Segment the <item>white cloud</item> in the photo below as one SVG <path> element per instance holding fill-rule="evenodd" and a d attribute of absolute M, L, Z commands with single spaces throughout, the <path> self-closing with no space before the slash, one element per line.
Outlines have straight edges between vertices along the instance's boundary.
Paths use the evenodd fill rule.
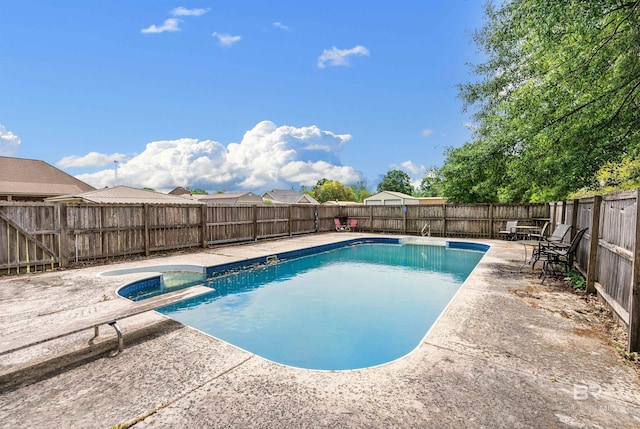
<path fill-rule="evenodd" d="M 187 138 L 148 143 L 142 153 L 118 165 L 118 183 L 140 188 L 147 187 L 166 192 L 178 186 L 186 186 L 203 189 L 213 192 L 220 190 L 247 190 L 259 193 L 275 188 L 288 189 L 302 185 L 313 185 L 320 179 L 325 177 L 345 183 L 354 183 L 362 178 L 353 167 L 340 165 L 339 158 L 345 143 L 352 137 L 346 133 L 342 135 L 322 130 L 315 126 L 304 127 L 278 126 L 269 121 L 263 121 L 245 133 L 240 143 L 232 143 L 227 146 L 212 140 L 200 140 Z M 98 188 L 115 185 L 114 168 L 78 176 L 78 178 Z"/>
<path fill-rule="evenodd" d="M 280 22 L 273 22 L 273 27 L 281 29 L 285 31 L 290 31 L 290 29 L 289 27 L 285 25 Z"/>
<path fill-rule="evenodd" d="M 61 168 L 80 167 L 100 167 L 112 164 L 116 161 L 120 162 L 126 159 L 126 155 L 118 153 L 110 154 L 102 154 L 95 152 L 91 152 L 83 156 L 66 156 L 56 163 L 57 166 Z"/>
<path fill-rule="evenodd" d="M 17 155 L 21 143 L 21 139 L 10 131 L 6 130 L 4 126 L 0 125 L 0 156 L 13 156 Z"/>
<path fill-rule="evenodd" d="M 403 162 L 398 165 L 394 164 L 390 165 L 390 168 L 395 169 L 401 170 L 408 174 L 410 178 L 410 182 L 413 187 L 419 187 L 424 177 L 427 170 L 423 165 L 418 165 L 409 160 L 404 162 Z"/>
<path fill-rule="evenodd" d="M 241 40 L 241 36 L 233 36 L 229 34 L 225 33 L 219 33 L 215 32 L 211 35 L 219 40 L 218 41 L 221 46 L 228 47 Z"/>
<path fill-rule="evenodd" d="M 407 172 L 412 175 L 422 175 L 425 173 L 426 169 L 423 165 L 417 165 L 415 164 L 411 161 L 406 161 L 400 164 L 400 169 Z"/>
<path fill-rule="evenodd" d="M 180 31 L 179 24 L 180 20 L 174 18 L 170 18 L 165 20 L 162 26 L 151 25 L 150 27 L 141 30 L 141 33 L 146 34 L 157 33 L 161 33 L 166 31 L 171 32 Z"/>
<path fill-rule="evenodd" d="M 424 137 L 427 137 L 432 134 L 433 134 L 434 131 L 431 129 L 424 129 L 421 131 L 421 135 Z"/>
<path fill-rule="evenodd" d="M 359 56 L 369 56 L 369 50 L 363 46 L 359 45 L 349 49 L 339 49 L 334 46 L 330 49 L 325 49 L 322 54 L 318 59 L 318 68 L 324 68 L 328 62 L 328 66 L 345 66 L 349 65 L 349 57 L 354 55 Z"/>
<path fill-rule="evenodd" d="M 182 7 L 177 7 L 170 12 L 174 16 L 199 16 L 203 15 L 209 11 L 208 7 L 207 9 L 203 8 L 189 9 Z"/>

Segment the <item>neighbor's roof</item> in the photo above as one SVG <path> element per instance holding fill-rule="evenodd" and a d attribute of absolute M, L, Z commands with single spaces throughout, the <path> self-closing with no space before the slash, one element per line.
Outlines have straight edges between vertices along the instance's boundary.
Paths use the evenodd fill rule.
<path fill-rule="evenodd" d="M 179 187 L 181 186 L 175 188 L 167 194 L 171 195 L 191 195 L 191 192 L 183 187 Z"/>
<path fill-rule="evenodd" d="M 291 204 L 302 203 L 319 204 L 314 198 L 307 194 L 302 194 L 295 191 L 289 190 L 272 190 L 265 193 L 262 197 L 273 201 L 279 203 Z"/>
<path fill-rule="evenodd" d="M 82 202 L 110 204 L 118 203 L 133 204 L 203 204 L 198 201 L 178 196 L 164 194 L 153 191 L 133 188 L 121 185 L 110 188 L 105 188 L 83 193 L 59 196 L 59 197 L 48 198 L 47 201 L 59 201 Z"/>
<path fill-rule="evenodd" d="M 262 203 L 262 198 L 258 195 L 251 192 L 237 192 L 235 193 L 225 193 L 206 195 L 193 195 L 192 198 L 194 198 L 201 202 L 220 204 L 249 203 Z"/>
<path fill-rule="evenodd" d="M 87 184 L 41 160 L 26 159 L 0 156 L 0 195 L 12 195 L 48 197 L 67 194 L 84 192 L 94 190 L 93 186 Z"/>

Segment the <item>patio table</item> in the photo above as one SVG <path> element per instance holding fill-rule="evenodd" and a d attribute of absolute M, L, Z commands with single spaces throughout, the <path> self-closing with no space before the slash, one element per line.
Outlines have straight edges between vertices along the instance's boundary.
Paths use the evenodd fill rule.
<path fill-rule="evenodd" d="M 541 231 L 541 227 L 537 226 L 527 225 L 519 225 L 515 227 L 516 231 L 516 235 L 519 237 L 525 237 L 528 239 L 532 233 L 538 233 Z"/>

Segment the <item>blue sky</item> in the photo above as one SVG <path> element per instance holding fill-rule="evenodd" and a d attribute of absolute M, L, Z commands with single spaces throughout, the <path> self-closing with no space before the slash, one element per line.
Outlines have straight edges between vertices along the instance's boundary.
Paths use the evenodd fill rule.
<path fill-rule="evenodd" d="M 251 191 L 259 193 L 275 188 L 298 189 L 323 177 L 349 184 L 364 179 L 372 192 L 387 171 L 399 167 L 419 183 L 429 166 L 441 166 L 446 146 L 460 146 L 470 138 L 470 114 L 464 113 L 454 85 L 473 79 L 466 64 L 480 61 L 470 34 L 483 24 L 482 0 L 372 2 L 368 1 L 178 1 L 142 0 L 78 1 L 18 0 L 2 2 L 0 33 L 0 155 L 43 160 L 98 188 L 120 184 L 166 191 L 182 186 L 213 191 Z"/>

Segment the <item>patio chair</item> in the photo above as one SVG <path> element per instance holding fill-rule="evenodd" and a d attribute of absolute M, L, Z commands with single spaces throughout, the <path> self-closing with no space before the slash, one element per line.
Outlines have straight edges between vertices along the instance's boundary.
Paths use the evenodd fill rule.
<path fill-rule="evenodd" d="M 358 219 L 355 219 L 351 218 L 353 219 L 349 219 L 348 223 L 345 228 L 346 231 L 355 231 L 358 225 Z"/>
<path fill-rule="evenodd" d="M 544 260 L 542 271 L 540 275 L 542 279 L 541 283 L 543 284 L 546 278 L 551 274 L 557 278 L 562 274 L 566 275 L 573 264 L 577 249 L 580 242 L 588 228 L 583 228 L 578 231 L 568 246 L 557 244 L 551 244 L 540 251 L 540 258 Z M 560 271 L 558 266 L 562 266 L 564 268 L 564 272 Z"/>
<path fill-rule="evenodd" d="M 539 233 L 530 233 L 529 235 L 529 239 L 534 240 L 540 240 L 545 239 L 548 235 L 547 236 L 547 231 L 550 225 L 550 222 L 546 221 L 548 222 L 545 222 Z"/>
<path fill-rule="evenodd" d="M 548 248 L 554 244 L 562 243 L 572 227 L 570 224 L 558 224 L 551 235 L 545 237 L 542 230 L 537 248 L 538 249 L 534 248 L 531 258 L 532 269 L 534 268 L 536 263 L 540 259 L 541 253 L 544 248 Z M 548 227 L 550 225 L 544 224 Z"/>
<path fill-rule="evenodd" d="M 572 226 L 569 224 L 558 224 L 551 235 L 545 238 L 543 238 L 543 242 L 550 243 L 558 243 L 562 242 L 567 234 L 571 230 Z"/>
<path fill-rule="evenodd" d="M 504 230 L 497 231 L 499 235 L 504 237 L 504 239 L 509 240 L 515 240 L 517 237 L 517 230 L 518 220 L 511 220 L 506 222 L 506 226 Z"/>
<path fill-rule="evenodd" d="M 344 232 L 346 226 L 342 224 L 339 218 L 334 218 L 334 222 L 336 231 L 340 232 Z"/>
<path fill-rule="evenodd" d="M 524 245 L 524 255 L 525 255 L 523 264 L 520 267 L 520 272 L 525 265 L 531 264 L 533 269 L 537 260 L 539 256 L 539 252 L 542 246 L 541 245 L 542 240 L 548 237 L 547 232 L 551 222 L 545 222 L 539 233 L 532 233 L 528 234 L 528 239 L 522 240 L 518 242 Z M 531 256 L 528 256 L 528 252 L 526 248 L 531 247 Z"/>

